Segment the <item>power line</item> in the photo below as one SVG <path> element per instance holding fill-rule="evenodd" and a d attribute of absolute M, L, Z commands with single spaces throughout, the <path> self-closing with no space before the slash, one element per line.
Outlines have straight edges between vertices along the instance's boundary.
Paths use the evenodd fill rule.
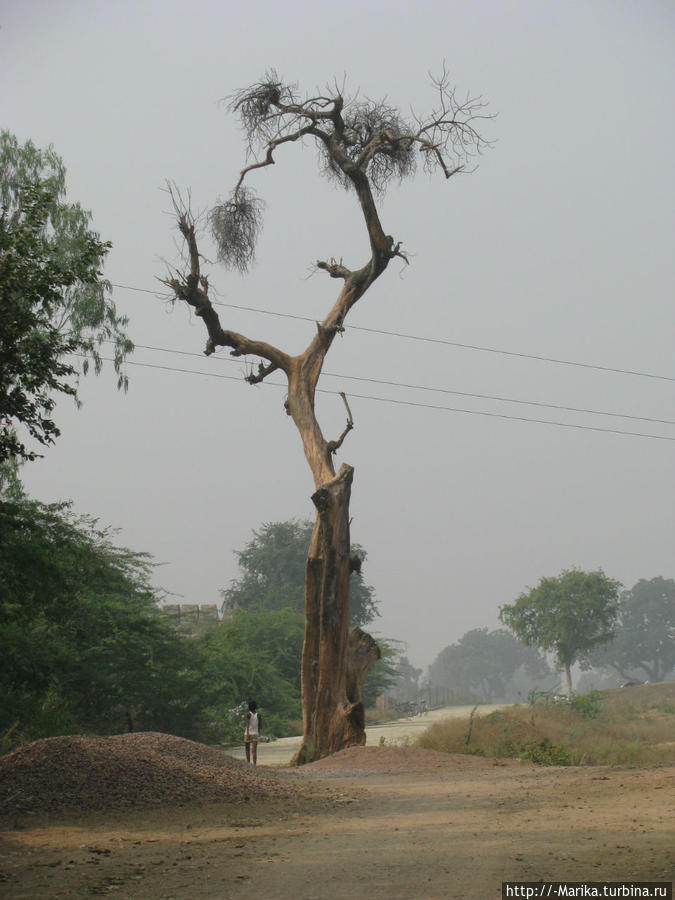
<path fill-rule="evenodd" d="M 568 360 L 533 354 L 529 354 L 498 348 L 488 347 L 458 342 L 447 339 L 416 335 L 361 326 L 349 325 L 345 329 L 446 346 L 550 363 L 645 378 L 675 382 L 675 377 L 657 374 Z M 278 317 L 315 323 L 314 318 L 218 301 L 211 301 L 213 305 Z M 127 285 L 113 284 L 117 288 L 152 294 L 157 297 L 157 291 Z"/>
<path fill-rule="evenodd" d="M 542 424 L 573 429 L 667 441 L 675 441 L 675 437 L 665 436 L 603 428 L 597 426 L 583 425 L 496 413 L 459 408 L 409 401 L 351 393 L 350 398 L 356 398 L 371 401 L 405 406 L 439 410 L 478 416 L 538 424 Z M 126 360 L 125 364 L 141 367 L 160 370 L 235 381 L 241 384 L 241 378 L 234 376 L 228 376 L 221 373 L 211 373 L 141 362 Z M 264 385 L 284 388 L 288 387 L 283 383 L 263 381 Z M 318 393 L 335 395 L 336 392 L 325 389 L 317 389 Z M 106 361 L 113 362 L 113 359 L 101 357 Z M 72 354 L 83 358 L 84 354 Z"/>
<path fill-rule="evenodd" d="M 450 389 L 357 376 L 326 372 L 322 372 L 321 377 L 328 377 L 354 381 L 457 396 L 517 404 L 577 413 L 588 414 L 646 422 L 656 424 L 675 425 L 675 420 L 662 419 L 583 408 L 572 407 L 565 405 L 525 400 L 495 395 L 467 392 Z M 150 351 L 167 353 L 203 359 L 205 355 L 194 352 L 137 344 L 138 348 Z M 235 363 L 240 360 L 229 357 L 216 356 L 217 361 Z"/>

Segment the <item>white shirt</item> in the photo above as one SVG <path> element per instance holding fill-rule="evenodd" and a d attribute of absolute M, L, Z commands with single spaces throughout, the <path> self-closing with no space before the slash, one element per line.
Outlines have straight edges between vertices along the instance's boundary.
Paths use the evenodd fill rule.
<path fill-rule="evenodd" d="M 259 716 L 257 712 L 248 712 L 247 715 L 247 733 L 252 736 L 258 736 L 259 732 Z"/>

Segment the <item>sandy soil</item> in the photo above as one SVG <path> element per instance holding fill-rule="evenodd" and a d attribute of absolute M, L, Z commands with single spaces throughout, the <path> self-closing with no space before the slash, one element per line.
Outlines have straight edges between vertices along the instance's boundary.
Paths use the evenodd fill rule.
<path fill-rule="evenodd" d="M 503 763 L 405 748 L 357 748 L 280 777 L 304 790 L 295 796 L 83 813 L 19 816 L 3 823 L 0 865 L 0 897 L 15 900 L 69 900 L 116 895 L 129 900 L 214 900 L 258 897 L 327 900 L 382 898 L 429 900 L 439 898 L 498 898 L 502 880 L 671 880 L 675 866 L 675 768 L 540 768 L 517 762 Z"/>

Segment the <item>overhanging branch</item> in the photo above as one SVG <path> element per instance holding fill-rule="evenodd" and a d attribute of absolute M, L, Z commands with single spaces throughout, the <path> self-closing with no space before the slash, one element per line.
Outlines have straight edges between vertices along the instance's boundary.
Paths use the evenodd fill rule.
<path fill-rule="evenodd" d="M 241 170 L 239 179 L 234 190 L 235 196 L 240 188 L 248 172 L 271 165 L 276 164 L 273 155 L 275 149 L 282 144 L 299 140 L 304 136 L 312 132 L 314 126 L 310 125 L 287 134 L 281 135 L 269 141 L 266 148 L 266 155 L 264 159 L 250 164 Z"/>
<path fill-rule="evenodd" d="M 200 265 L 201 255 L 198 249 L 195 218 L 175 185 L 168 183 L 167 188 L 173 204 L 178 228 L 184 239 L 187 252 L 188 268 L 186 272 L 171 266 L 168 278 L 158 279 L 171 289 L 176 299 L 183 301 L 194 310 L 195 315 L 203 320 L 208 334 L 204 355 L 212 355 L 218 346 L 230 347 L 232 356 L 253 355 L 268 361 L 269 366 L 261 366 L 253 381 L 248 377 L 249 383 L 260 383 L 272 370 L 281 369 L 288 375 L 290 368 L 290 357 L 278 348 L 265 342 L 251 339 L 236 332 L 223 329 L 218 316 L 209 298 L 209 285 L 207 276 L 202 275 Z"/>

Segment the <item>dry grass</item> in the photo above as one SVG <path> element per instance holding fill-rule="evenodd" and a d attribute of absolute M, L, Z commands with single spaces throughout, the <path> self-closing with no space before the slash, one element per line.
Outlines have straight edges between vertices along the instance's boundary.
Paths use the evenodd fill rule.
<path fill-rule="evenodd" d="M 418 746 L 451 753 L 466 753 L 495 758 L 510 757 L 530 759 L 537 763 L 553 765 L 597 765 L 675 763 L 675 682 L 595 693 L 579 700 L 576 710 L 565 703 L 541 702 L 531 706 L 512 706 L 484 715 L 476 714 L 472 719 L 451 719 L 431 725 L 418 740 Z"/>

